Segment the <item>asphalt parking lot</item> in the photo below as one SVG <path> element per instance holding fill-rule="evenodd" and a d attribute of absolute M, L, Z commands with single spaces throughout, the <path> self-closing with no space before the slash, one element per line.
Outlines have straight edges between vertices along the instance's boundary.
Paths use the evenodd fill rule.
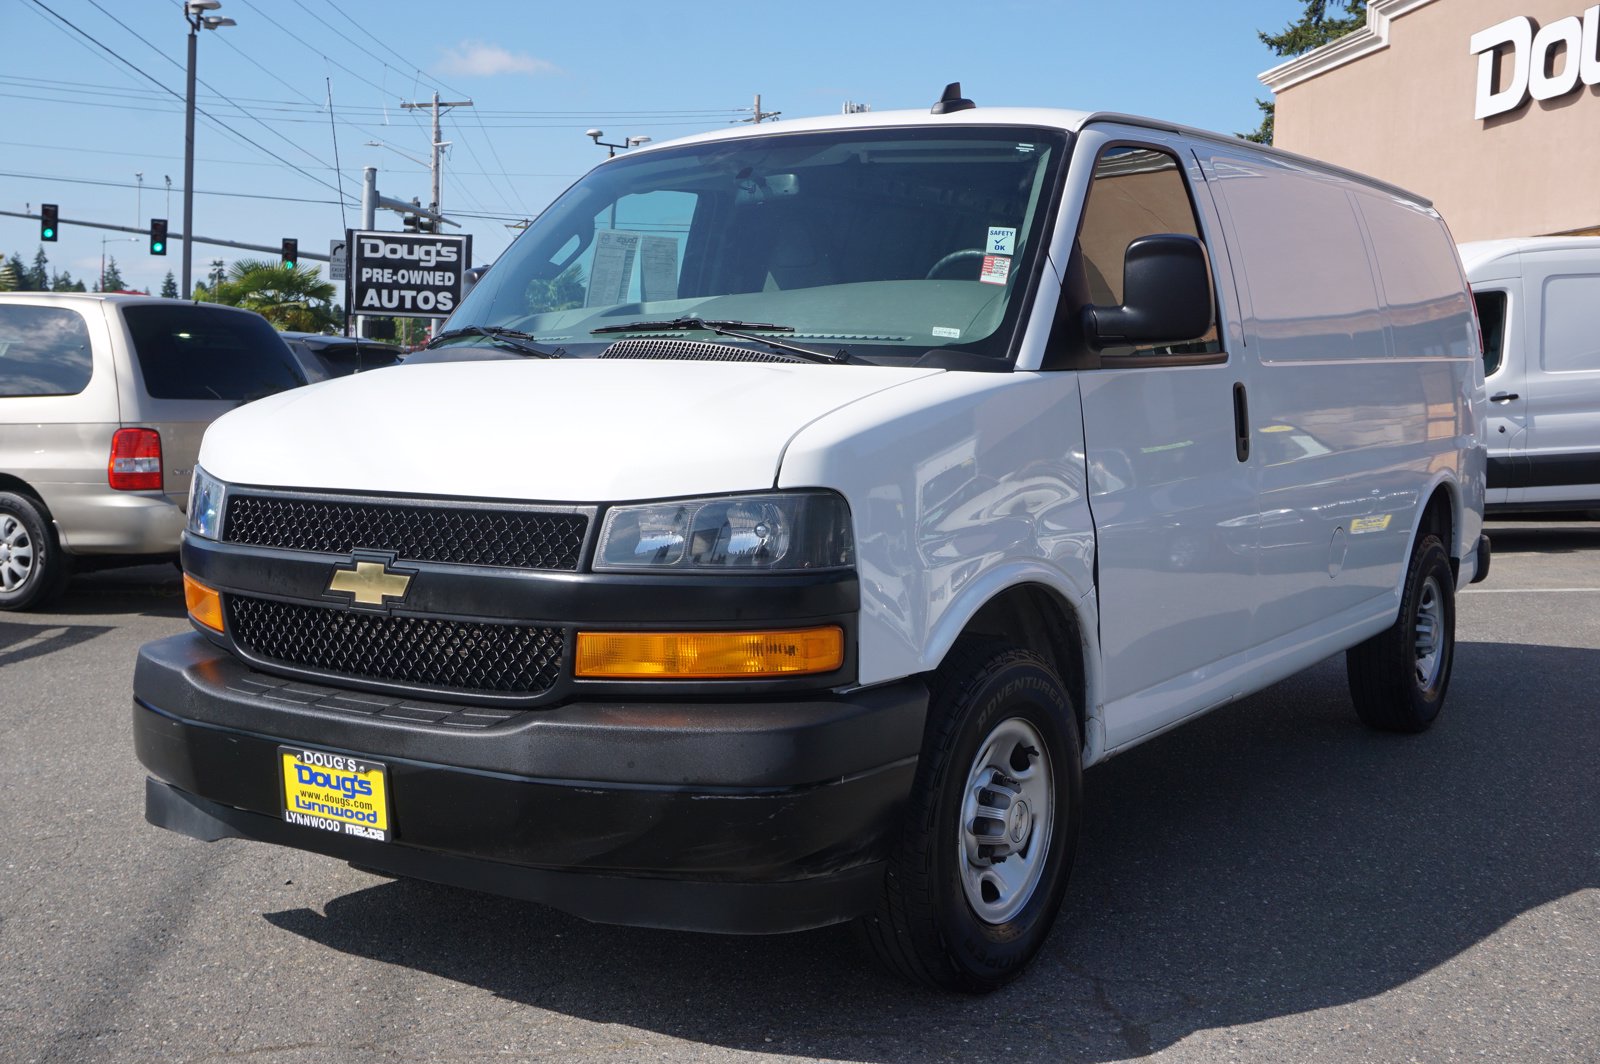
<path fill-rule="evenodd" d="M 1086 831 L 1064 915 L 1036 965 L 1020 982 L 984 999 L 932 994 L 897 983 L 870 966 L 845 927 L 771 938 L 729 938 L 596 926 L 540 907 L 419 883 L 381 879 L 322 857 L 233 840 L 207 845 L 146 826 L 128 719 L 132 662 L 140 643 L 185 629 L 181 589 L 170 565 L 80 577 L 51 612 L 0 616 L 0 1060 L 297 1062 L 586 1060 L 1091 1061 L 1597 1061 L 1600 1045 L 1600 522 L 1496 523 L 1493 575 L 1459 599 L 1457 660 L 1446 715 L 1423 737 L 1374 736 L 1354 721 L 1339 658 L 1151 742 L 1086 774 Z"/>

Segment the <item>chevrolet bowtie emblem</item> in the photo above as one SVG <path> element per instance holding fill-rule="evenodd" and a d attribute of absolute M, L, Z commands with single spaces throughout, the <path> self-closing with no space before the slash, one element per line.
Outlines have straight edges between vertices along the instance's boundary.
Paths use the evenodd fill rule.
<path fill-rule="evenodd" d="M 386 599 L 403 599 L 412 579 L 411 575 L 389 572 L 385 563 L 357 561 L 353 570 L 336 570 L 328 586 L 328 592 L 341 592 L 351 594 L 355 603 L 367 605 L 383 605 Z"/>

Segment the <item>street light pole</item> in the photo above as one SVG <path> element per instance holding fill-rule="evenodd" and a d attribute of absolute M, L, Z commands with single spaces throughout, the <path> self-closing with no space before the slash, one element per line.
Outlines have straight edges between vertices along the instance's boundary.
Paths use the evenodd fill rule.
<path fill-rule="evenodd" d="M 199 28 L 214 29 L 235 25 L 234 20 L 205 14 L 220 8 L 220 0 L 186 0 L 184 12 L 189 28 L 187 47 L 187 76 L 183 202 L 183 241 L 180 298 L 189 299 L 192 295 L 191 277 L 192 251 L 190 236 L 193 232 L 193 192 L 197 41 Z"/>
<path fill-rule="evenodd" d="M 184 10 L 184 21 L 189 22 L 189 93 L 184 100 L 184 266 L 182 282 L 178 285 L 178 299 L 189 299 L 195 291 L 189 284 L 189 268 L 194 260 L 194 242 L 190 242 L 189 236 L 195 229 L 195 44 L 200 38 L 200 19 L 191 2 Z"/>

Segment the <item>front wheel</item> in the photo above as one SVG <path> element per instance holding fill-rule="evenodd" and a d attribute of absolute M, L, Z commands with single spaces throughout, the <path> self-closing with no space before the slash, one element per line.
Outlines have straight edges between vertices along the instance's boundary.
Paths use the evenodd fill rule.
<path fill-rule="evenodd" d="M 934 676 L 927 733 L 901 837 L 890 861 L 878 910 L 862 922 L 863 935 L 872 951 L 889 969 L 913 981 L 949 990 L 985 993 L 1018 976 L 1046 939 L 1062 900 L 1075 853 L 1081 798 L 1081 754 L 1073 702 L 1052 668 L 1036 654 L 989 640 L 959 644 Z"/>
<path fill-rule="evenodd" d="M 1453 665 L 1454 629 L 1454 573 L 1439 537 L 1428 533 L 1418 537 L 1408 569 L 1399 616 L 1391 628 L 1346 651 L 1348 686 L 1359 717 L 1367 726 L 1382 731 L 1418 733 L 1430 727 L 1442 708 Z"/>

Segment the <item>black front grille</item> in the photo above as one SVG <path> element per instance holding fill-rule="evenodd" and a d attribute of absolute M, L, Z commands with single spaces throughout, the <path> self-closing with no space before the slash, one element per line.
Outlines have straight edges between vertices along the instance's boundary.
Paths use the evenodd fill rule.
<path fill-rule="evenodd" d="M 535 696 L 553 687 L 561 673 L 565 633 L 559 628 L 395 616 L 287 603 L 238 595 L 225 597 L 230 632 L 240 647 L 261 659 L 323 674 L 453 692 Z"/>
<path fill-rule="evenodd" d="M 402 560 L 563 571 L 576 571 L 589 523 L 587 513 L 368 501 L 229 494 L 223 537 L 228 543 L 346 555 L 358 549 L 392 552 Z"/>

